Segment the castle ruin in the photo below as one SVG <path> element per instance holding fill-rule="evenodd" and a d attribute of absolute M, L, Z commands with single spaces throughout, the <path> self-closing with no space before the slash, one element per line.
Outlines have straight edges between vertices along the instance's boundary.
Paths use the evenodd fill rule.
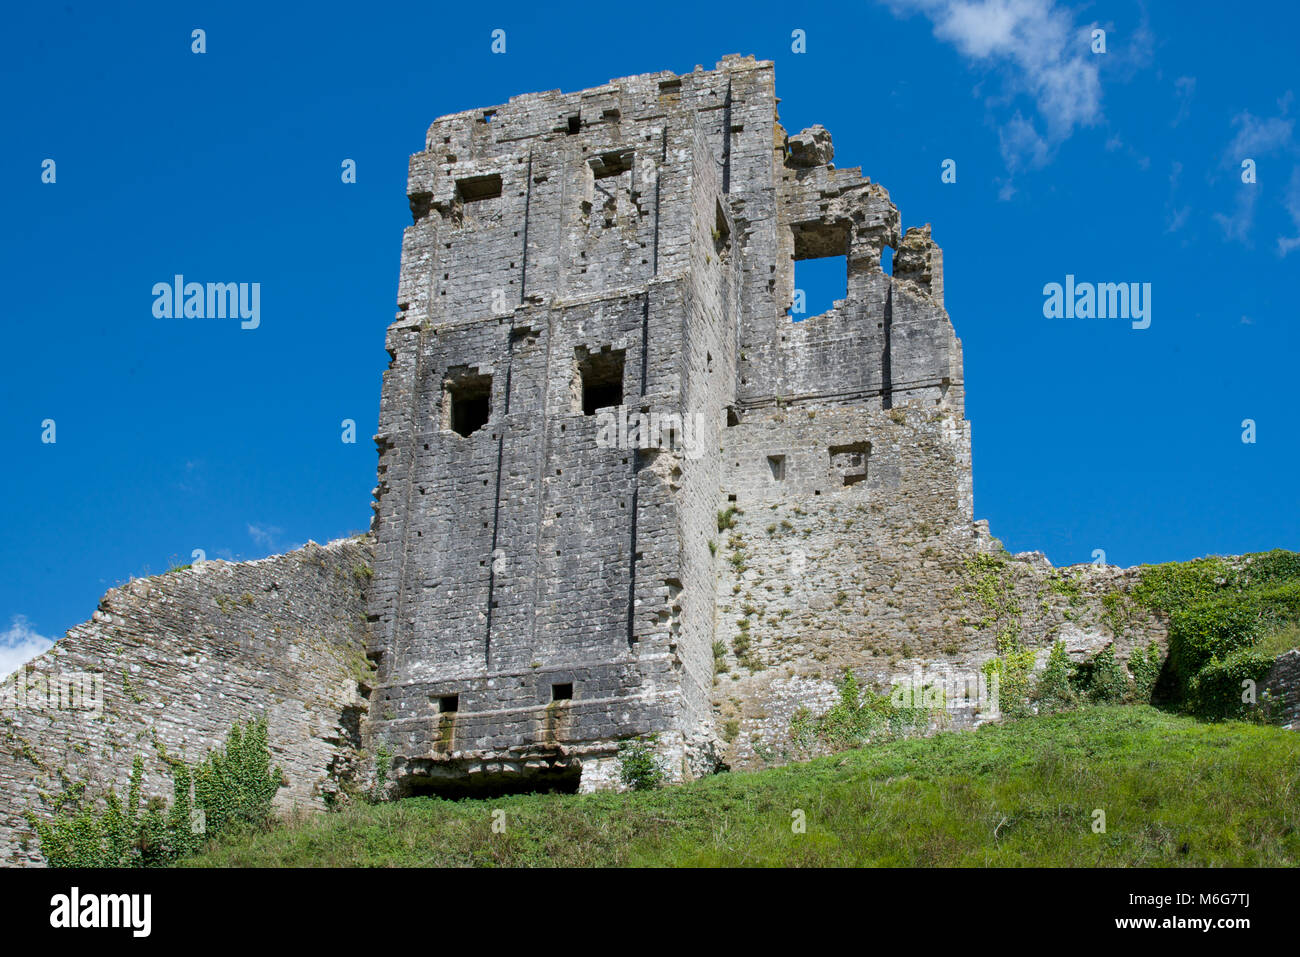
<path fill-rule="evenodd" d="M 964 562 L 1001 546 L 973 516 L 970 427 L 965 418 L 961 347 L 944 306 L 943 258 L 928 225 L 905 229 L 887 191 L 854 168 L 836 169 L 830 136 L 819 125 L 790 136 L 779 123 L 773 63 L 731 56 L 709 71 L 646 73 L 576 93 L 544 92 L 436 119 L 411 163 L 396 320 L 389 326 L 378 435 L 378 478 L 371 535 L 249 563 L 208 562 L 112 590 L 94 616 L 26 669 L 27 676 L 88 669 L 104 675 L 104 705 L 97 714 L 6 712 L 0 728 L 0 851 L 8 862 L 37 861 L 22 812 L 43 809 L 61 780 L 121 786 L 133 753 L 149 754 L 151 784 L 163 781 L 158 749 L 194 757 L 218 743 L 232 721 L 263 713 L 288 780 L 281 806 L 321 807 L 372 774 L 375 753 L 390 755 L 392 793 L 482 794 L 529 787 L 580 790 L 617 786 L 619 742 L 651 735 L 673 779 L 779 761 L 795 710 L 826 708 L 845 669 L 882 688 L 899 672 L 972 672 L 996 650 L 961 589 Z M 1048 587 L 1057 572 L 1031 553 L 1007 563 L 1023 634 L 1039 649 L 1062 637 L 1075 655 L 1164 635 L 1161 622 L 1143 618 L 1122 636 L 1109 630 L 1098 598 L 1134 581 L 1127 569 L 1081 567 L 1069 592 Z M 846 296 L 823 314 L 794 321 L 796 261 L 845 256 Z M 980 721 L 974 704 L 957 720 Z"/>

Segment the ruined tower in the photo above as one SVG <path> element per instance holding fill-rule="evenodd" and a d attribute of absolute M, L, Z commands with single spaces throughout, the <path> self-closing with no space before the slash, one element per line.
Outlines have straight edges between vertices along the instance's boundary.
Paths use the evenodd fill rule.
<path fill-rule="evenodd" d="M 610 782 L 619 740 L 654 733 L 672 776 L 690 777 L 715 761 L 714 681 L 718 640 L 729 628 L 723 583 L 750 570 L 727 556 L 727 514 L 765 503 L 889 502 L 970 538 L 971 519 L 969 432 L 963 416 L 961 351 L 943 307 L 942 257 L 926 226 L 900 235 L 898 213 L 885 190 L 851 169 L 835 169 L 829 135 L 820 126 L 789 137 L 779 124 L 772 63 L 728 56 L 713 71 L 644 74 L 576 93 L 542 92 L 435 120 L 409 168 L 410 225 L 404 233 L 397 318 L 389 329 L 380 421 L 369 655 L 379 674 L 369 702 L 368 734 L 393 755 L 393 778 L 404 793 L 503 786 L 597 787 Z M 792 322 L 795 260 L 847 256 L 847 297 L 823 315 Z M 771 575 L 815 577 L 816 569 L 774 567 Z"/>

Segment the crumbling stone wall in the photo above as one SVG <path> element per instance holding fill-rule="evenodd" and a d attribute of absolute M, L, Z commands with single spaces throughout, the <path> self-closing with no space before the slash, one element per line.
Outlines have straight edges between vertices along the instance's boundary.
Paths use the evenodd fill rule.
<path fill-rule="evenodd" d="M 846 669 L 879 692 L 922 671 L 926 680 L 968 677 L 974 685 L 984 662 L 995 655 L 994 628 L 981 625 L 988 613 L 971 593 L 972 559 L 979 555 L 1005 555 L 984 524 L 972 522 L 969 477 L 969 426 L 949 410 L 917 406 L 888 410 L 793 408 L 749 419 L 724 433 L 730 528 L 718 531 L 717 672 L 714 694 L 718 734 L 727 741 L 726 760 L 735 768 L 755 767 L 790 755 L 790 718 L 799 707 L 820 714 L 836 700 L 836 686 Z M 1083 660 L 1113 641 L 1121 657 L 1152 640 L 1165 642 L 1164 623 L 1125 598 L 1137 580 L 1138 570 L 1088 566 L 1054 570 L 1041 555 L 1006 556 L 999 567 L 1017 607 L 1021 639 L 1036 652 L 1040 668 L 1053 642 L 1062 639 L 1074 660 Z M 960 728 L 988 719 L 976 705 L 954 705 L 951 720 Z"/>
<path fill-rule="evenodd" d="M 1270 720 L 1288 729 L 1300 729 L 1300 649 L 1292 649 L 1277 658 L 1272 668 L 1260 683 L 1261 701 L 1268 700 L 1267 711 Z"/>
<path fill-rule="evenodd" d="M 68 783 L 87 781 L 92 796 L 112 787 L 124 795 L 135 755 L 145 758 L 144 794 L 171 798 L 171 783 L 161 755 L 179 756 L 193 762 L 222 744 L 233 723 L 266 716 L 273 761 L 283 768 L 285 785 L 275 798 L 278 809 L 320 809 L 357 762 L 369 674 L 364 654 L 366 630 L 364 593 L 371 576 L 371 549 L 364 540 L 348 539 L 243 564 L 211 561 L 115 587 L 104 596 L 91 620 L 78 626 L 0 687 L 0 863 L 39 864 L 39 848 L 23 813 L 49 814 L 50 800 Z M 38 700 L 29 689 L 55 687 L 81 675 L 98 675 L 103 699 L 95 702 Z"/>

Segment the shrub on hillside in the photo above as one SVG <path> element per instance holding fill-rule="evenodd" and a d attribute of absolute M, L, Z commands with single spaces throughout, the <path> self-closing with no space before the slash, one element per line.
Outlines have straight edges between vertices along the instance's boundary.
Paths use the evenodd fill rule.
<path fill-rule="evenodd" d="M 212 752 L 193 769 L 179 759 L 168 760 L 173 793 L 170 809 L 165 798 L 156 795 L 141 804 L 144 763 L 139 755 L 134 759 L 125 806 L 111 788 L 100 805 L 86 796 L 84 783 L 70 786 L 54 801 L 54 817 L 46 820 L 28 811 L 27 818 L 39 838 L 41 853 L 51 867 L 151 867 L 168 865 L 197 851 L 201 842 L 242 827 L 265 825 L 269 818 L 271 799 L 281 785 L 281 770 L 271 768 L 265 719 L 233 725 L 224 748 Z"/>
<path fill-rule="evenodd" d="M 826 750 L 837 752 L 889 737 L 902 736 L 927 726 L 933 713 L 943 711 L 943 702 L 933 709 L 922 706 L 901 706 L 895 703 L 893 696 L 862 689 L 852 672 L 846 670 L 838 687 L 839 697 L 835 704 L 823 714 L 816 716 L 805 708 L 798 709 L 791 717 L 790 730 L 791 738 L 797 747 L 805 751 Z M 925 689 L 913 689 L 904 698 L 914 701 L 917 694 L 924 696 Z"/>
<path fill-rule="evenodd" d="M 1072 682 L 1075 668 L 1066 651 L 1065 642 L 1058 640 L 1053 646 L 1046 666 L 1035 687 L 1034 698 L 1041 712 L 1055 712 L 1068 710 L 1077 705 L 1079 697 Z"/>
<path fill-rule="evenodd" d="M 1152 697 L 1160 675 L 1162 663 L 1160 649 L 1155 641 L 1151 641 L 1144 649 L 1134 649 L 1128 661 L 1128 668 L 1133 677 L 1132 686 L 1132 699 L 1139 703 L 1149 703 Z"/>
<path fill-rule="evenodd" d="M 1270 655 L 1251 648 L 1241 648 L 1226 656 L 1223 660 L 1214 659 L 1199 671 L 1191 681 L 1189 691 L 1189 704 L 1193 712 L 1202 717 L 1214 719 L 1231 718 L 1245 718 L 1254 714 L 1258 683 L 1271 668 L 1275 659 Z"/>
<path fill-rule="evenodd" d="M 635 791 L 653 790 L 661 786 L 666 776 L 656 751 L 657 735 L 652 734 L 644 739 L 630 739 L 619 743 L 617 757 L 620 768 L 620 777 L 624 786 Z"/>
<path fill-rule="evenodd" d="M 1186 696 L 1197 673 L 1212 660 L 1224 658 L 1232 652 L 1252 644 L 1261 634 L 1259 606 L 1247 596 L 1233 594 L 1215 600 L 1205 601 L 1173 610 L 1169 619 L 1170 665 L 1179 690 Z"/>
<path fill-rule="evenodd" d="M 1281 550 L 1249 555 L 1233 564 L 1216 557 L 1143 568 L 1142 580 L 1134 589 L 1134 597 L 1147 606 L 1169 615 L 1169 693 L 1185 708 L 1209 718 L 1244 715 L 1249 702 L 1243 704 L 1241 682 L 1259 680 L 1273 659 L 1258 646 L 1265 637 L 1292 626 L 1300 617 L 1300 554 Z"/>

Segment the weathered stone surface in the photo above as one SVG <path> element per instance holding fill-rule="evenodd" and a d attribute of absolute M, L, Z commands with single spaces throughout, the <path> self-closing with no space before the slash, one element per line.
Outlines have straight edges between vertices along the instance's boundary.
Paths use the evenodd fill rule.
<path fill-rule="evenodd" d="M 49 799 L 70 782 L 88 782 L 91 795 L 112 787 L 124 796 L 134 756 L 146 759 L 144 795 L 171 798 L 171 782 L 160 755 L 181 756 L 192 762 L 223 743 L 233 723 L 265 715 L 274 762 L 282 767 L 287 784 L 276 797 L 279 809 L 319 809 L 337 784 L 330 769 L 351 762 L 359 743 L 359 722 L 364 706 L 366 624 L 362 591 L 369 578 L 370 548 L 360 540 L 342 540 L 323 546 L 312 544 L 289 554 L 246 563 L 202 562 L 189 568 L 131 582 L 107 592 L 91 620 L 70 630 L 54 647 L 0 686 L 0 863 L 38 863 L 41 858 L 23 812 L 49 813 Z M 82 675 L 100 675 L 102 702 L 97 710 L 61 707 L 30 693 Z"/>
<path fill-rule="evenodd" d="M 1266 712 L 1270 720 L 1292 730 L 1300 730 L 1300 649 L 1292 649 L 1277 658 L 1272 669 L 1267 673 L 1260 685 L 1260 702 L 1266 702 Z"/>
<path fill-rule="evenodd" d="M 834 154 L 830 133 L 819 123 L 788 138 L 789 166 L 804 168 L 829 165 Z"/>

